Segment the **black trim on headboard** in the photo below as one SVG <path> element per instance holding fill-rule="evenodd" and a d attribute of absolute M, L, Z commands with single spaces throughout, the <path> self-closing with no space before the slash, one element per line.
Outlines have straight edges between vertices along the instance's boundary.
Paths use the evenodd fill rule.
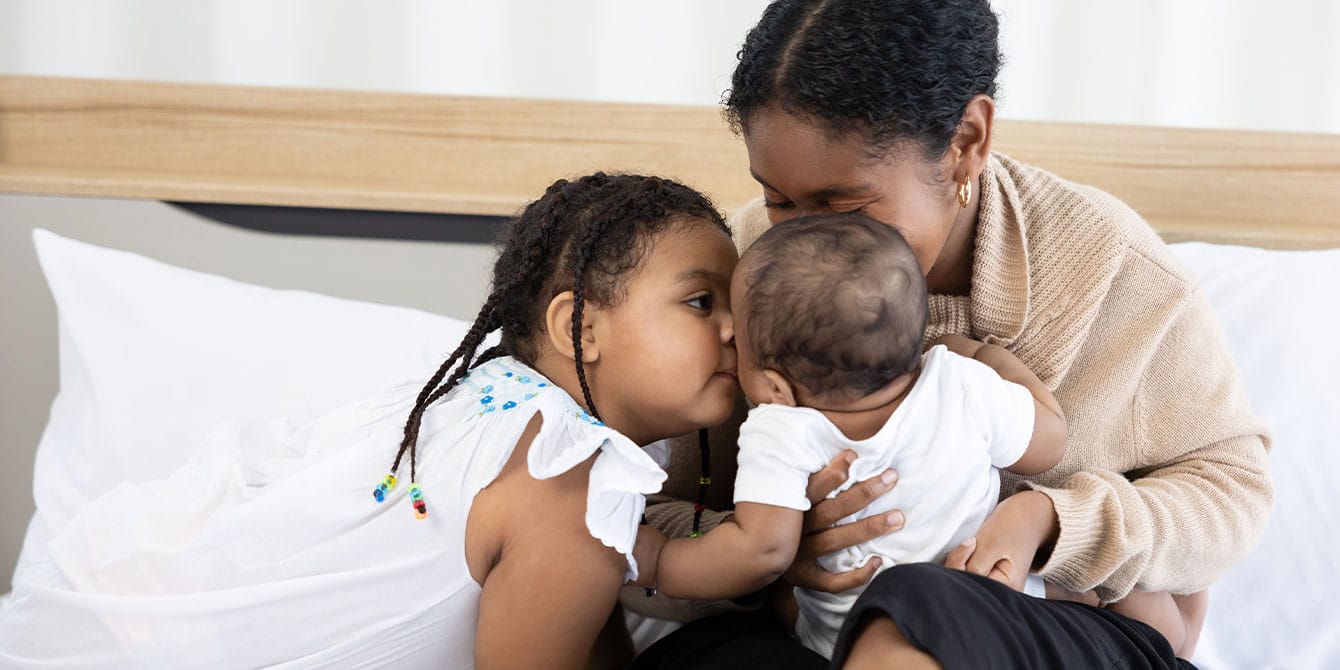
<path fill-rule="evenodd" d="M 502 223 L 507 217 L 370 210 L 180 202 L 169 202 L 169 204 L 217 222 L 258 231 L 283 234 L 488 244 L 492 244 Z"/>

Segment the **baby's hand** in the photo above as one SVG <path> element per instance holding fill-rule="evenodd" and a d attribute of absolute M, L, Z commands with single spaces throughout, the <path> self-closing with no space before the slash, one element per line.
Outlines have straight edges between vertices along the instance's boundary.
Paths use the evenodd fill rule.
<path fill-rule="evenodd" d="M 974 357 L 976 353 L 983 345 L 983 343 L 964 336 L 952 334 L 946 334 L 933 339 L 929 344 L 927 348 L 931 348 L 937 345 L 944 345 L 951 352 L 970 358 Z"/>
<path fill-rule="evenodd" d="M 649 588 L 654 588 L 656 581 L 657 565 L 661 551 L 668 540 L 667 536 L 659 530 L 649 525 L 644 524 L 639 527 L 633 551 L 634 558 L 637 563 L 639 575 L 637 579 L 627 584 Z"/>

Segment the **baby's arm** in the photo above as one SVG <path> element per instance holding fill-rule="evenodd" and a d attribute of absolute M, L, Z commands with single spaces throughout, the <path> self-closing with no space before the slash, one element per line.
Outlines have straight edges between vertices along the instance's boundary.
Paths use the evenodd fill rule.
<path fill-rule="evenodd" d="M 766 504 L 742 502 L 736 505 L 734 516 L 699 538 L 678 538 L 664 542 L 654 563 L 655 568 L 650 578 L 657 590 L 673 598 L 708 600 L 740 597 L 764 588 L 781 576 L 794 559 L 800 537 L 803 513 L 794 509 Z M 650 572 L 651 560 L 642 569 L 643 557 L 638 555 L 640 569 Z"/>
<path fill-rule="evenodd" d="M 1064 453 L 1066 434 L 1066 421 L 1058 401 L 1042 381 L 1021 361 L 1005 348 L 956 335 L 946 335 L 936 339 L 932 344 L 943 344 L 952 352 L 974 359 L 992 368 L 1001 378 L 1025 387 L 1034 398 L 1034 425 L 1031 439 L 1025 452 L 1018 461 L 1005 469 L 1018 474 L 1029 475 L 1042 473 L 1059 463 Z"/>

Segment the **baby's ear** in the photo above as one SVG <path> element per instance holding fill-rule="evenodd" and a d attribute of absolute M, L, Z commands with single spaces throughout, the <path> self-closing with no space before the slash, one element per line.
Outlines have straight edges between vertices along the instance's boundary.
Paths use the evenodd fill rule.
<path fill-rule="evenodd" d="M 778 404 L 795 407 L 797 403 L 793 385 L 779 372 L 773 369 L 763 369 L 763 374 L 766 384 L 765 391 L 768 396 L 763 402 Z"/>
<path fill-rule="evenodd" d="M 572 334 L 572 319 L 575 306 L 573 291 L 564 291 L 551 300 L 545 314 L 545 335 L 555 350 L 569 359 L 575 359 L 575 350 Z M 587 300 L 583 309 L 581 345 L 583 363 L 592 363 L 598 360 L 600 351 L 593 326 L 604 314 Z"/>

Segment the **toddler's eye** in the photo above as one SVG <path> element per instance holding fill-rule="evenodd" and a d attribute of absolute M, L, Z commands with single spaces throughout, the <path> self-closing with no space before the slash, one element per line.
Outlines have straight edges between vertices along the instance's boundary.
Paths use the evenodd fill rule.
<path fill-rule="evenodd" d="M 697 309 L 708 311 L 712 308 L 713 302 L 712 296 L 710 293 L 693 297 L 686 301 L 687 304 Z"/>

